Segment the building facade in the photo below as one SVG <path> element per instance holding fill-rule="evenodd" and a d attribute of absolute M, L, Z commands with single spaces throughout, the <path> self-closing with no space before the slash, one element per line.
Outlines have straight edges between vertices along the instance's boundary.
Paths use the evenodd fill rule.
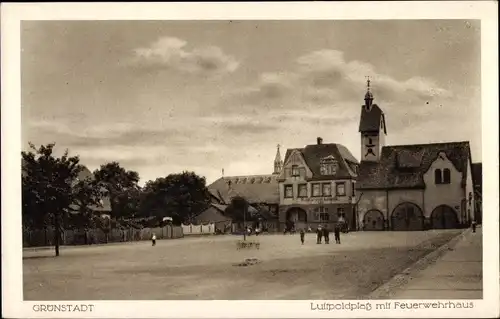
<path fill-rule="evenodd" d="M 361 136 L 362 157 L 356 187 L 359 198 L 357 209 L 359 228 L 365 230 L 398 230 L 402 231 L 447 228 L 458 228 L 468 225 L 475 217 L 476 206 L 474 202 L 472 174 L 472 163 L 469 142 L 458 142 L 389 146 L 384 145 L 387 132 L 385 114 L 373 101 L 373 94 L 368 90 L 361 113 L 359 132 Z"/>
<path fill-rule="evenodd" d="M 317 143 L 300 149 L 288 149 L 285 158 L 282 171 L 278 178 L 279 188 L 279 215 L 280 227 L 282 231 L 288 226 L 293 225 L 295 229 L 306 228 L 316 229 L 320 225 L 327 225 L 331 227 L 338 221 L 345 221 L 350 228 L 355 227 L 356 223 L 354 212 L 355 194 L 355 182 L 359 163 L 346 147 L 339 144 L 324 144 L 322 138 L 318 138 Z"/>

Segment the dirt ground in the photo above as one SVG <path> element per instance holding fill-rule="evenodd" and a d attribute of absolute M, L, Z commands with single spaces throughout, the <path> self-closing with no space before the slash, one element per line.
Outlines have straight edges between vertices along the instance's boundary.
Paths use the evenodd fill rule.
<path fill-rule="evenodd" d="M 313 234 L 307 234 L 305 246 L 300 244 L 299 235 L 274 235 L 252 236 L 247 239 L 260 241 L 260 249 L 236 249 L 236 241 L 243 239 L 238 236 L 217 236 L 158 241 L 154 248 L 149 242 L 128 243 L 103 246 L 62 247 L 60 257 L 53 257 L 53 250 L 25 251 L 23 260 L 24 300 L 127 300 L 217 299 L 221 300 L 270 299 L 366 299 L 368 294 L 419 259 L 459 234 L 459 230 L 434 230 L 418 232 L 358 232 L 343 235 L 341 246 L 334 243 L 317 245 Z M 248 258 L 256 258 L 260 263 L 248 266 L 238 265 Z"/>

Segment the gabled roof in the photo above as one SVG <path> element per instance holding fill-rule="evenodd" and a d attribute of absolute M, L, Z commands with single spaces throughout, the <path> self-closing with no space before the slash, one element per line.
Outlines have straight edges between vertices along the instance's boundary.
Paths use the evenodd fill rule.
<path fill-rule="evenodd" d="M 382 148 L 381 157 L 379 162 L 374 162 L 362 161 L 360 165 L 358 180 L 356 184 L 358 189 L 379 189 L 402 188 L 425 188 L 423 177 L 440 152 L 444 152 L 449 160 L 450 160 L 458 171 L 462 173 L 462 185 L 465 185 L 467 174 L 467 165 L 470 160 L 470 149 L 469 142 L 450 142 L 448 143 L 442 143 L 392 146 L 386 146 Z"/>
<path fill-rule="evenodd" d="M 385 117 L 383 111 L 374 103 L 370 109 L 368 109 L 364 106 L 362 106 L 359 128 L 359 132 L 379 132 L 382 121 L 384 129 L 384 134 L 387 134 L 386 129 Z"/>
<path fill-rule="evenodd" d="M 332 143 L 315 144 L 308 145 L 304 148 L 288 149 L 285 156 L 285 164 L 294 151 L 299 151 L 313 175 L 313 179 L 322 179 L 341 178 L 349 178 L 356 177 L 356 173 L 353 164 L 357 165 L 359 162 L 346 147 L 340 144 Z M 339 165 L 337 172 L 334 176 L 326 176 L 321 174 L 320 167 L 320 159 L 333 156 Z"/>
<path fill-rule="evenodd" d="M 220 178 L 208 186 L 208 189 L 214 196 L 223 200 L 225 204 L 229 204 L 233 196 L 242 196 L 251 204 L 265 203 L 272 204 L 279 204 L 279 187 L 276 175 L 251 175 L 249 176 L 232 176 Z"/>
<path fill-rule="evenodd" d="M 224 208 L 216 205 L 212 205 L 209 207 L 194 218 L 196 224 L 203 223 L 213 222 L 213 223 L 229 221 L 231 220 L 231 218 L 224 215 L 225 207 L 222 211 L 220 208 Z"/>

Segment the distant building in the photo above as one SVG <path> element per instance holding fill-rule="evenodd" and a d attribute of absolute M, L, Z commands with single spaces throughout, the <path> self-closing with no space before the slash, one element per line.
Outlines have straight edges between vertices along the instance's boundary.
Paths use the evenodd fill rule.
<path fill-rule="evenodd" d="M 227 205 L 216 204 L 214 203 L 200 214 L 194 218 L 194 224 L 206 224 L 211 223 L 215 224 L 215 229 L 223 232 L 228 229 L 231 229 L 232 219 L 224 214 L 227 207 Z"/>
<path fill-rule="evenodd" d="M 278 176 L 280 200 L 279 218 L 281 226 L 293 224 L 297 229 L 310 227 L 314 229 L 319 225 L 331 225 L 340 220 L 345 221 L 349 227 L 355 227 L 354 205 L 355 201 L 355 180 L 357 176 L 358 162 L 348 149 L 342 145 L 332 143 L 324 144 L 322 138 L 318 137 L 316 144 L 308 145 L 303 148 L 288 149 L 286 153 L 282 173 Z"/>
<path fill-rule="evenodd" d="M 281 159 L 280 151 L 278 146 L 274 164 L 273 174 L 261 175 L 231 176 L 223 176 L 208 186 L 208 189 L 211 195 L 212 203 L 223 205 L 229 205 L 233 197 L 240 196 L 245 198 L 250 205 L 261 212 L 269 218 L 273 216 L 277 219 L 280 199 L 277 177 L 281 171 L 283 163 Z"/>
<path fill-rule="evenodd" d="M 483 193 L 482 186 L 482 163 L 473 163 L 472 166 L 473 178 L 476 207 L 476 220 L 478 223 L 482 223 L 482 191 Z"/>
<path fill-rule="evenodd" d="M 365 96 L 365 103 L 362 107 L 359 130 L 361 137 L 361 160 L 356 188 L 359 197 L 358 214 L 359 226 L 365 230 L 420 230 L 430 228 L 457 228 L 468 224 L 474 217 L 476 211 L 473 194 L 474 188 L 472 177 L 472 163 L 469 142 L 434 143 L 430 144 L 385 146 L 385 137 L 387 131 L 385 114 L 373 101 L 373 95 L 370 91 L 368 81 L 368 90 Z"/>

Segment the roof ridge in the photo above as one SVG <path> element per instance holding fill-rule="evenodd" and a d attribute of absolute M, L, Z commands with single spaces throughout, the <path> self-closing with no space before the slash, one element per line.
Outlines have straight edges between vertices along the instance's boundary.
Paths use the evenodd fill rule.
<path fill-rule="evenodd" d="M 390 147 L 398 147 L 417 146 L 432 146 L 446 144 L 470 144 L 470 141 L 460 141 L 456 142 L 443 142 L 429 143 L 411 144 L 405 144 L 391 145 L 387 145 L 383 146 L 383 148 Z"/>
<path fill-rule="evenodd" d="M 221 177 L 222 179 L 229 178 L 238 178 L 247 177 L 245 178 L 252 177 L 272 177 L 276 175 L 274 174 L 258 174 L 256 175 L 239 175 L 227 176 Z"/>

